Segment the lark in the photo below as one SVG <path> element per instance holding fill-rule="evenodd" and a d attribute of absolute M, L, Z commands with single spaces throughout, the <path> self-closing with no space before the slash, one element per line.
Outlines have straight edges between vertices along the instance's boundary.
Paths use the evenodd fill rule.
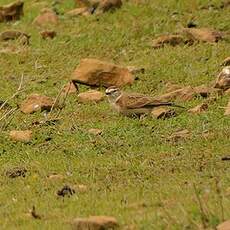
<path fill-rule="evenodd" d="M 121 91 L 118 87 L 112 86 L 108 88 L 107 88 L 105 93 L 106 93 L 109 102 L 113 109 L 119 113 L 126 116 L 133 116 L 140 117 L 144 115 L 150 114 L 152 110 L 156 107 L 163 106 L 170 106 L 184 108 L 184 107 L 177 105 L 172 102 L 164 102 L 154 99 L 154 98 L 147 95 L 136 93 L 128 93 Z"/>

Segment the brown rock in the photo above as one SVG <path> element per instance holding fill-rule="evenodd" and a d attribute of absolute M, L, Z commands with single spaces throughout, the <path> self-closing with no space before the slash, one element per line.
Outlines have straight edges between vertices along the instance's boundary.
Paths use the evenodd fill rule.
<path fill-rule="evenodd" d="M 230 230 L 230 220 L 228 220 L 222 223 L 217 226 L 217 230 Z"/>
<path fill-rule="evenodd" d="M 129 66 L 126 68 L 130 71 L 129 72 L 135 75 L 136 74 L 140 74 L 145 72 L 145 69 L 142 67 L 138 67 L 140 68 L 133 66 Z"/>
<path fill-rule="evenodd" d="M 220 89 L 215 88 L 211 87 L 208 87 L 204 85 L 199 86 L 195 87 L 194 86 L 194 90 L 197 95 L 203 97 L 203 98 L 207 98 L 211 96 L 213 97 L 217 96 L 221 96 L 223 95 L 223 91 Z"/>
<path fill-rule="evenodd" d="M 170 92 L 157 97 L 156 98 L 157 100 L 164 101 L 171 101 L 175 100 L 186 101 L 192 100 L 196 94 L 195 90 L 190 86 L 186 87 Z"/>
<path fill-rule="evenodd" d="M 222 33 L 218 31 L 212 30 L 214 29 L 204 28 L 184 28 L 182 31 L 188 38 L 189 39 L 196 41 L 199 41 L 212 43 L 217 42 L 222 39 Z"/>
<path fill-rule="evenodd" d="M 230 66 L 226 66 L 228 67 L 224 67 L 217 77 L 216 83 L 214 87 L 217 88 L 221 89 L 226 90 L 230 88 Z"/>
<path fill-rule="evenodd" d="M 78 8 L 68 11 L 66 14 L 72 17 L 79 16 L 86 16 L 91 15 L 91 13 L 88 7 L 80 7 L 82 8 Z"/>
<path fill-rule="evenodd" d="M 98 14 L 102 13 L 119 8 L 122 6 L 122 1 L 120 0 L 76 0 L 76 5 L 81 8 L 85 8 L 90 12 L 89 14 L 93 13 Z M 76 8 L 76 13 L 73 15 L 79 15 L 77 12 L 77 10 Z M 81 13 L 79 14 L 82 15 Z"/>
<path fill-rule="evenodd" d="M 52 108 L 54 101 L 52 98 L 46 96 L 35 94 L 30 94 L 32 95 L 28 96 L 26 100 L 22 102 L 21 107 L 20 105 L 20 110 L 24 113 L 28 114 L 31 113 L 41 110 L 41 111 L 45 110 L 49 110 L 48 111 Z"/>
<path fill-rule="evenodd" d="M 204 85 L 200 85 L 202 86 L 198 86 L 194 88 L 194 89 L 196 93 L 197 94 L 205 98 L 206 98 L 215 90 L 212 88 L 208 87 Z"/>
<path fill-rule="evenodd" d="M 88 188 L 86 185 L 80 184 L 76 184 L 78 185 L 74 185 L 74 189 L 78 192 L 83 193 L 87 192 Z"/>
<path fill-rule="evenodd" d="M 64 93 L 73 94 L 75 94 L 78 90 L 77 85 L 72 82 L 68 82 L 70 83 L 67 83 L 63 90 Z"/>
<path fill-rule="evenodd" d="M 95 136 L 100 135 L 102 134 L 102 130 L 93 128 L 91 129 L 90 130 L 89 128 L 88 133 L 95 135 Z"/>
<path fill-rule="evenodd" d="M 203 103 L 199 105 L 198 105 L 193 108 L 187 111 L 194 114 L 199 114 L 207 110 L 208 108 L 208 104 L 204 103 Z"/>
<path fill-rule="evenodd" d="M 224 8 L 230 7 L 230 0 L 225 0 L 223 1 L 222 2 L 220 7 L 223 9 Z"/>
<path fill-rule="evenodd" d="M 227 107 L 226 107 L 224 115 L 229 116 L 230 114 L 230 102 L 229 100 Z"/>
<path fill-rule="evenodd" d="M 162 119 L 174 117 L 176 114 L 174 110 L 167 108 L 161 107 L 157 107 L 153 109 L 151 113 L 151 116 L 157 119 Z"/>
<path fill-rule="evenodd" d="M 159 48 L 164 46 L 165 45 L 169 45 L 174 46 L 185 43 L 185 42 L 182 36 L 180 35 L 163 35 L 153 40 L 152 43 L 153 48 Z"/>
<path fill-rule="evenodd" d="M 129 85 L 133 83 L 134 79 L 133 75 L 130 73 L 128 69 L 120 66 L 105 62 L 95 59 L 82 59 L 79 66 L 76 69 L 72 75 L 71 79 L 75 82 L 77 82 L 83 84 L 94 86 L 99 86 L 101 85 L 107 87 L 112 86 L 116 86 L 120 87 L 128 84 Z"/>
<path fill-rule="evenodd" d="M 185 139 L 189 137 L 190 135 L 189 131 L 186 129 L 182 130 L 181 130 L 174 133 L 169 137 L 168 138 L 169 141 L 177 142 L 181 139 Z"/>
<path fill-rule="evenodd" d="M 28 130 L 21 131 L 13 130 L 12 132 L 11 130 L 9 135 L 11 140 L 16 141 L 23 142 L 27 142 L 31 141 L 32 137 L 32 131 Z"/>
<path fill-rule="evenodd" d="M 181 86 L 170 82 L 168 82 L 165 84 L 166 92 L 167 93 L 172 92 L 182 88 Z"/>
<path fill-rule="evenodd" d="M 78 96 L 78 99 L 79 101 L 84 103 L 87 102 L 98 102 L 103 100 L 104 96 L 105 95 L 101 92 L 96 90 L 89 90 L 89 91 L 82 93 L 81 92 Z"/>
<path fill-rule="evenodd" d="M 105 230 L 114 229 L 118 227 L 118 223 L 116 219 L 114 217 L 104 216 L 92 216 L 88 218 L 77 218 L 73 220 L 73 229 L 80 230 Z"/>
<path fill-rule="evenodd" d="M 98 7 L 96 9 L 96 14 L 104 13 L 105 12 L 116 9 L 116 8 L 120 8 L 122 5 L 122 1 L 120 0 L 102 0 L 100 1 L 99 2 Z"/>
<path fill-rule="evenodd" d="M 51 173 L 53 174 L 48 175 L 48 179 L 53 180 L 63 180 L 64 178 L 64 176 L 60 174 L 55 173 Z"/>
<path fill-rule="evenodd" d="M 34 19 L 33 24 L 43 27 L 42 26 L 50 25 L 54 25 L 58 24 L 58 17 L 55 13 L 55 12 L 50 9 L 46 9 L 46 8 L 42 10 L 39 16 L 38 16 Z"/>
<path fill-rule="evenodd" d="M 2 32 L 0 35 L 0 40 L 5 41 L 10 40 L 21 39 L 22 42 L 23 40 L 23 44 L 29 44 L 29 42 L 30 36 L 23 32 L 14 30 L 9 30 Z"/>
<path fill-rule="evenodd" d="M 223 93 L 226 95 L 230 95 L 230 88 L 228 89 Z"/>
<path fill-rule="evenodd" d="M 215 133 L 211 131 L 206 130 L 202 132 L 201 135 L 205 140 L 206 140 L 210 139 L 208 140 L 214 140 L 215 138 Z"/>
<path fill-rule="evenodd" d="M 40 31 L 40 35 L 41 35 L 43 39 L 48 39 L 46 38 L 54 39 L 52 38 L 56 37 L 57 34 L 56 33 L 54 30 L 46 30 L 41 32 Z"/>
<path fill-rule="evenodd" d="M 19 0 L 19 1 L 14 2 L 10 4 L 2 6 L 0 6 L 0 22 L 16 20 L 19 20 L 22 15 L 23 17 L 23 8 L 24 2 Z"/>
<path fill-rule="evenodd" d="M 230 66 L 230 57 L 228 57 L 225 59 L 224 60 L 221 64 L 223 66 Z"/>
<path fill-rule="evenodd" d="M 81 8 L 82 7 L 88 7 L 90 5 L 90 1 L 88 0 L 75 0 L 76 6 Z"/>

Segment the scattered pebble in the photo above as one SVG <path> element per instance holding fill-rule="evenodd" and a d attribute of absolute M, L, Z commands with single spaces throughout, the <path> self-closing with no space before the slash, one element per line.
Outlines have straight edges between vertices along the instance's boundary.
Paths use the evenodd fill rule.
<path fill-rule="evenodd" d="M 10 139 L 14 141 L 23 142 L 27 143 L 31 141 L 32 139 L 33 134 L 31 130 L 13 130 L 11 131 L 10 131 L 9 135 Z"/>
<path fill-rule="evenodd" d="M 99 102 L 103 100 L 104 98 L 104 94 L 102 92 L 95 90 L 89 90 L 89 91 L 78 94 L 78 98 L 79 102 L 85 103 L 90 102 Z"/>
<path fill-rule="evenodd" d="M 151 113 L 151 116 L 157 119 L 164 119 L 169 118 L 177 116 L 176 115 L 175 111 L 169 108 L 159 107 L 157 107 L 153 109 Z"/>
<path fill-rule="evenodd" d="M 199 114 L 206 111 L 208 108 L 208 104 L 206 103 L 201 103 L 201 104 L 196 106 L 193 108 L 188 110 L 189 113 L 195 114 Z"/>
<path fill-rule="evenodd" d="M 116 218 L 108 216 L 92 216 L 88 218 L 75 218 L 72 223 L 73 229 L 80 230 L 111 230 L 117 228 L 119 225 L 116 219 Z"/>
<path fill-rule="evenodd" d="M 27 99 L 22 102 L 20 106 L 20 109 L 23 113 L 28 114 L 33 113 L 37 111 L 41 111 L 45 110 L 49 111 L 52 107 L 54 103 L 54 101 L 52 98 L 45 96 L 37 94 L 32 94 L 28 96 Z"/>
<path fill-rule="evenodd" d="M 100 135 L 102 134 L 102 130 L 101 129 L 97 129 L 93 128 L 91 129 L 90 130 L 89 128 L 88 133 L 95 135 L 95 136 Z"/>
<path fill-rule="evenodd" d="M 47 38 L 52 39 L 55 37 L 56 37 L 57 33 L 53 30 L 45 30 L 41 32 L 40 33 L 40 34 L 43 39 L 49 39 Z"/>
<path fill-rule="evenodd" d="M 230 230 L 230 220 L 228 220 L 220 224 L 215 228 L 218 230 Z"/>
<path fill-rule="evenodd" d="M 39 16 L 38 16 L 34 19 L 33 24 L 34 24 L 41 27 L 49 25 L 57 25 L 58 23 L 58 17 L 54 11 L 50 9 L 46 8 L 42 10 Z"/>

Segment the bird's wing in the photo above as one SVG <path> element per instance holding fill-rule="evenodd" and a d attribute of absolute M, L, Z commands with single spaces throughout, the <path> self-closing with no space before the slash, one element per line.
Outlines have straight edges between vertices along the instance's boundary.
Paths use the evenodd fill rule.
<path fill-rule="evenodd" d="M 159 106 L 168 105 L 172 105 L 172 103 L 170 102 L 162 102 L 158 100 L 156 100 L 150 97 L 140 94 L 125 94 L 120 97 L 119 99 L 119 103 L 123 106 L 129 109 L 145 108 L 149 108 Z"/>

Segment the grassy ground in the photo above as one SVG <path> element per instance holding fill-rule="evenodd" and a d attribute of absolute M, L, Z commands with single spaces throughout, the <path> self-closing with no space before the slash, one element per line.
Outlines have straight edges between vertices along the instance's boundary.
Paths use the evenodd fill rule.
<path fill-rule="evenodd" d="M 206 216 L 206 226 L 213 228 L 222 221 L 222 207 L 225 219 L 230 218 L 230 178 L 228 161 L 221 161 L 221 157 L 229 154 L 230 122 L 229 117 L 224 117 L 222 108 L 229 99 L 226 95 L 210 105 L 208 112 L 197 116 L 191 116 L 185 111 L 175 118 L 164 120 L 156 120 L 149 118 L 142 120 L 132 119 L 120 116 L 112 111 L 106 101 L 99 104 L 83 105 L 78 103 L 76 96 L 69 96 L 65 109 L 61 113 L 62 120 L 55 125 L 30 127 L 33 121 L 45 119 L 42 113 L 27 115 L 16 112 L 11 122 L 0 134 L 0 162 L 1 166 L 0 189 L 0 221 L 1 229 L 70 229 L 69 221 L 76 217 L 85 217 L 91 215 L 111 215 L 117 218 L 123 229 L 197 229 L 202 227 L 202 217 Z M 20 29 L 31 35 L 31 44 L 27 50 L 17 54 L 0 54 L 0 95 L 2 100 L 9 98 L 16 90 L 23 73 L 25 90 L 10 103 L 13 107 L 31 93 L 39 93 L 55 97 L 68 79 L 81 58 L 92 57 L 124 65 L 142 67 L 146 70 L 132 86 L 126 90 L 156 95 L 162 93 L 166 82 L 195 86 L 212 83 L 220 69 L 220 62 L 230 54 L 229 43 L 222 41 L 215 45 L 201 43 L 191 46 L 166 47 L 158 50 L 153 50 L 150 45 L 152 39 L 158 35 L 177 31 L 191 19 L 201 27 L 211 27 L 221 30 L 230 30 L 229 8 L 221 9 L 202 10 L 199 8 L 211 2 L 218 7 L 222 1 L 145 0 L 125 2 L 122 8 L 113 13 L 107 13 L 103 15 L 71 19 L 61 15 L 59 24 L 55 29 L 58 35 L 54 40 L 43 41 L 38 34 L 39 30 L 31 24 L 41 8 L 51 5 L 51 1 L 26 0 L 25 5 L 25 16 L 16 23 L 0 24 L 0 30 L 11 29 Z M 34 137 L 30 144 L 14 143 L 8 139 L 8 132 L 13 129 L 33 129 Z M 77 192 L 71 197 L 60 198 L 55 194 L 65 185 L 74 186 L 81 184 L 88 186 L 86 192 Z M 191 132 L 190 138 L 176 143 L 168 142 L 167 137 L 177 130 L 186 128 Z M 24 167 L 28 170 L 25 178 L 21 177 L 13 179 L 7 177 L 4 172 L 17 166 Z M 73 8 L 73 0 L 66 0 L 57 8 L 61 13 Z M 33 205 L 43 219 L 37 220 L 27 214 Z M 102 136 L 92 136 L 86 131 L 91 128 L 99 128 L 103 130 Z M 188 108 L 198 104 L 203 99 L 197 99 L 183 104 Z M 61 174 L 63 178 L 52 180 L 47 177 L 51 173 Z M 12 2 L 9 0 L 1 0 L 1 4 Z M 85 91 L 88 87 L 80 86 L 80 91 Z M 211 133 L 206 138 L 202 137 L 205 132 Z M 220 198 L 219 186 L 223 197 Z M 199 198 L 204 211 L 199 205 Z"/>

